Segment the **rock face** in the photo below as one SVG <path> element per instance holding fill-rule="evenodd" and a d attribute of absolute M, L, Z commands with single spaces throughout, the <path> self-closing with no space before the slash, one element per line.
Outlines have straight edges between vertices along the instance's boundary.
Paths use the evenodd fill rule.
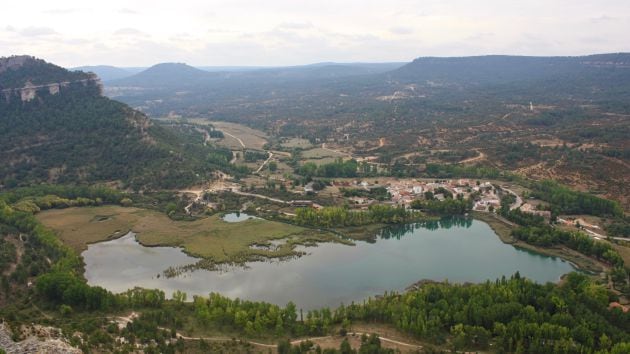
<path fill-rule="evenodd" d="M 84 86 L 93 85 L 97 87 L 101 96 L 103 93 L 103 88 L 99 78 L 94 74 L 90 74 L 92 78 L 74 81 L 69 81 L 53 83 L 41 85 L 34 85 L 29 81 L 25 86 L 20 88 L 6 89 L 2 90 L 3 95 L 8 102 L 13 96 L 19 96 L 22 102 L 27 102 L 37 98 L 39 93 L 40 94 L 47 91 L 49 94 L 54 95 L 59 94 L 63 88 L 66 88 L 73 84 L 78 83 Z"/>
<path fill-rule="evenodd" d="M 26 102 L 34 100 L 42 94 L 56 95 L 63 92 L 65 88 L 78 85 L 86 86 L 95 86 L 98 90 L 98 94 L 102 95 L 103 89 L 100 79 L 94 73 L 72 72 L 66 71 L 65 69 L 52 65 L 33 57 L 27 56 L 13 56 L 0 58 L 0 77 L 5 73 L 15 77 L 17 72 L 21 80 L 13 81 L 7 86 L 3 86 L 0 80 L 0 97 L 4 97 L 5 101 L 19 98 L 22 102 Z M 39 74 L 42 66 L 48 66 L 47 69 L 53 73 L 43 82 L 33 82 L 34 79 L 40 79 Z"/>
<path fill-rule="evenodd" d="M 23 66 L 27 61 L 35 59 L 33 57 L 27 56 L 10 56 L 12 57 L 8 57 L 0 58 L 0 73 L 10 69 L 17 69 Z"/>
<path fill-rule="evenodd" d="M 50 328 L 39 328 L 40 332 L 45 333 L 45 337 L 40 339 L 40 337 L 32 336 L 22 341 L 18 342 L 13 341 L 11 331 L 6 327 L 4 323 L 0 323 L 0 349 L 3 349 L 6 353 L 11 354 L 44 353 L 56 354 L 69 353 L 82 353 L 82 351 L 71 346 L 58 336 L 54 337 L 49 334 L 54 332 L 58 333 L 58 331 Z"/>

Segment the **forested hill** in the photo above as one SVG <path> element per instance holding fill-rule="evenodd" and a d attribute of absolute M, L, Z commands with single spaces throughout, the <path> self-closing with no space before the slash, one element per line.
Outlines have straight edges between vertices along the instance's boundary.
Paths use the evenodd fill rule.
<path fill-rule="evenodd" d="M 0 152 L 0 184 L 7 188 L 41 182 L 56 183 L 68 183 L 121 181 L 124 185 L 140 188 L 174 187 L 194 183 L 200 179 L 208 177 L 216 166 L 206 161 L 208 154 L 218 151 L 203 145 L 201 135 L 197 140 L 187 139 L 163 127 L 152 124 L 147 117 L 124 104 L 102 96 L 99 82 L 94 75 L 81 72 L 71 72 L 59 67 L 31 57 L 0 58 L 0 82 L 4 86 L 0 100 Z M 20 88 L 18 84 L 26 84 L 27 88 Z M 224 159 L 229 160 L 229 151 Z"/>
<path fill-rule="evenodd" d="M 491 85 L 540 80 L 557 77 L 583 76 L 593 72 L 600 72 L 604 69 L 614 70 L 625 69 L 630 69 L 630 53 L 617 53 L 615 54 L 602 54 L 586 56 L 564 57 L 542 57 L 497 55 L 466 57 L 452 57 L 448 58 L 436 57 L 421 57 L 406 65 L 390 73 L 389 77 L 405 82 L 411 82 L 415 83 L 434 80 L 434 84 L 453 83 L 470 86 L 475 85 Z"/>
<path fill-rule="evenodd" d="M 30 85 L 38 85 L 94 79 L 94 76 L 84 72 L 76 71 L 71 72 L 61 67 L 48 63 L 43 60 L 28 56 L 13 56 L 0 58 L 0 90 L 15 89 Z"/>
<path fill-rule="evenodd" d="M 162 63 L 153 66 L 132 76 L 112 81 L 112 85 L 123 86 L 137 86 L 149 88 L 178 87 L 185 87 L 198 84 L 205 83 L 213 79 L 217 78 L 217 74 L 198 69 L 183 63 Z"/>

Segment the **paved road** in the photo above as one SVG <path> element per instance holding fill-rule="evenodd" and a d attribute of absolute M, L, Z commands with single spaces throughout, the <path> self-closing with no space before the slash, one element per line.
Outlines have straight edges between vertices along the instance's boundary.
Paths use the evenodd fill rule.
<path fill-rule="evenodd" d="M 510 210 L 514 210 L 520 208 L 520 207 L 523 203 L 523 201 L 521 197 L 516 193 L 509 189 L 504 189 L 506 188 L 502 189 L 510 193 L 516 197 L 516 199 L 514 203 L 510 206 Z"/>

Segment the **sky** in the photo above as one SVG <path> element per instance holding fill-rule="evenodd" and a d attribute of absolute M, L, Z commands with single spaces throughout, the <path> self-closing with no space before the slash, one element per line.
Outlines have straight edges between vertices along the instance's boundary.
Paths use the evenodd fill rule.
<path fill-rule="evenodd" d="M 459 56 L 493 54 L 532 55 L 577 55 L 612 52 L 630 52 L 630 0 L 390 0 L 384 1 L 362 0 L 259 0 L 97 0 L 32 0 L 6 2 L 0 11 L 0 56 L 24 54 L 33 55 L 62 66 L 70 67 L 86 65 L 147 66 L 162 62 L 182 62 L 199 66 L 272 66 L 295 65 L 323 62 L 377 62 L 408 61 L 421 56 Z"/>

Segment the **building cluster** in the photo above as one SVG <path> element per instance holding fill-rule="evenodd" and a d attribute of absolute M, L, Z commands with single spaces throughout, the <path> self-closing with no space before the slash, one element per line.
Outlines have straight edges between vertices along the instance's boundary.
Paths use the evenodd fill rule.
<path fill-rule="evenodd" d="M 468 179 L 459 179 L 435 181 L 426 181 L 407 179 L 403 179 L 390 182 L 385 185 L 373 184 L 366 181 L 355 181 L 354 183 L 342 182 L 334 183 L 341 187 L 356 187 L 368 190 L 375 188 L 382 187 L 386 188 L 389 195 L 389 203 L 402 206 L 409 207 L 413 200 L 425 199 L 429 196 L 436 200 L 442 201 L 448 198 L 449 195 L 455 199 L 459 194 L 465 199 L 470 197 L 472 193 L 478 192 L 481 197 L 479 204 L 485 206 L 482 210 L 487 210 L 490 205 L 497 207 L 501 204 L 494 186 L 488 182 L 479 183 Z M 351 197 L 347 199 L 355 205 L 366 206 L 377 202 L 376 200 L 366 197 Z"/>
<path fill-rule="evenodd" d="M 520 210 L 525 213 L 542 216 L 543 217 L 547 219 L 551 219 L 551 212 L 547 210 L 539 210 L 533 205 L 529 203 L 523 203 L 525 204 L 521 205 Z"/>
<path fill-rule="evenodd" d="M 475 202 L 473 206 L 473 210 L 478 211 L 487 212 L 496 210 L 500 208 L 501 204 L 500 197 L 496 188 L 489 182 L 485 182 L 480 185 L 478 190 L 477 190 L 480 194 L 479 199 Z"/>

